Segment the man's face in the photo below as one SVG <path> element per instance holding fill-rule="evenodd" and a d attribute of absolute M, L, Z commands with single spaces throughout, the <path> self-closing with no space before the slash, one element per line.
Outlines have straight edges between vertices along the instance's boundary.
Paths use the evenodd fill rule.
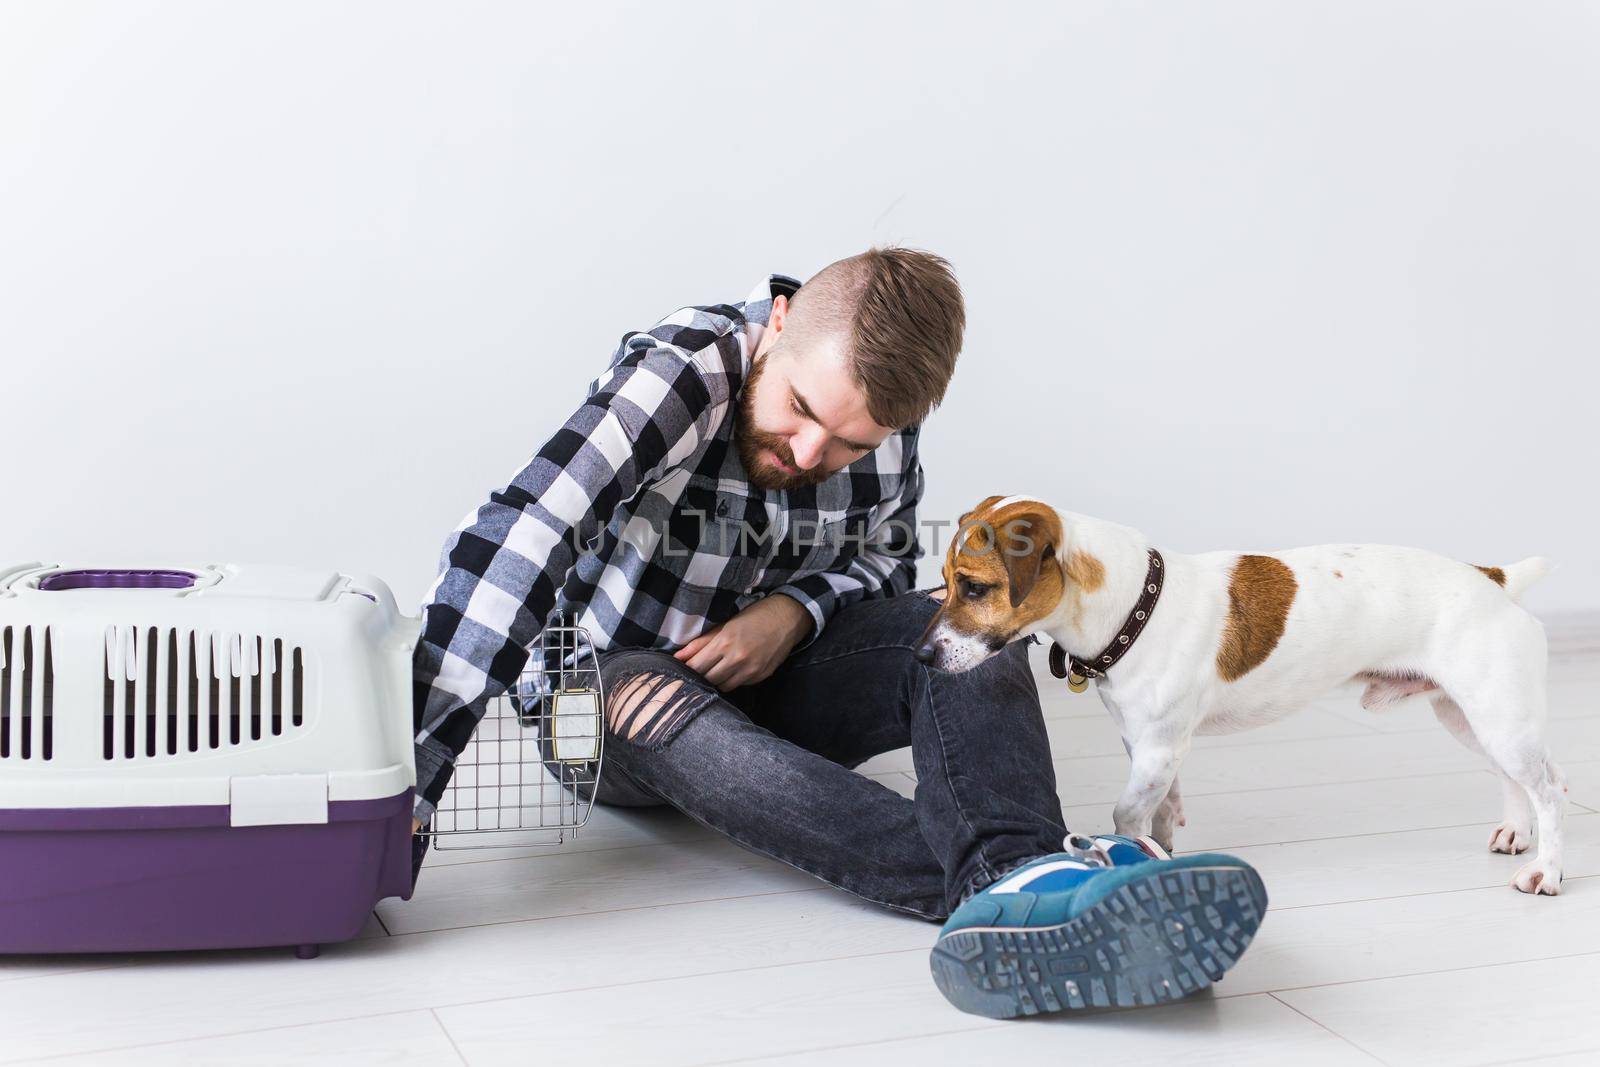
<path fill-rule="evenodd" d="M 879 446 L 894 430 L 873 422 L 864 397 L 852 377 L 841 345 L 821 343 L 804 352 L 794 350 L 769 326 L 740 395 L 735 439 L 750 482 L 765 490 L 785 490 L 817 484 Z"/>

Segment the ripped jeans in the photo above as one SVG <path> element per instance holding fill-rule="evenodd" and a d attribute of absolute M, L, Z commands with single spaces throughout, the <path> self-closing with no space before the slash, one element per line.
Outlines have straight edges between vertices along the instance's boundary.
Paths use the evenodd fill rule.
<path fill-rule="evenodd" d="M 1015 642 L 978 667 L 959 675 L 937 671 L 916 661 L 911 650 L 939 605 L 926 590 L 895 597 L 861 601 L 839 610 L 812 644 L 791 655 L 768 680 L 722 693 L 667 651 L 619 648 L 600 655 L 609 712 L 605 760 L 594 800 L 617 806 L 670 805 L 752 851 L 789 864 L 836 887 L 893 909 L 940 921 L 970 894 L 1028 859 L 1060 850 L 1065 831 L 1037 689 L 1028 661 L 1029 641 Z M 867 759 L 910 744 L 918 782 L 914 801 L 851 769 Z M 626 701 L 636 710 L 624 719 L 616 711 Z"/>

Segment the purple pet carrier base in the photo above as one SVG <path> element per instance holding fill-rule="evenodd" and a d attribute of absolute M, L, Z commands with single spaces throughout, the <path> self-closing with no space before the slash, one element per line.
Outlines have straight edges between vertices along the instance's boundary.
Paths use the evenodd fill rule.
<path fill-rule="evenodd" d="M 294 946 L 302 959 L 317 955 L 319 945 L 357 937 L 375 903 L 390 896 L 411 896 L 410 832 L 413 790 L 401 794 L 376 800 L 331 802 L 328 824 L 231 827 L 229 806 L 0 810 L 0 953 L 62 953 L 184 950 Z"/>

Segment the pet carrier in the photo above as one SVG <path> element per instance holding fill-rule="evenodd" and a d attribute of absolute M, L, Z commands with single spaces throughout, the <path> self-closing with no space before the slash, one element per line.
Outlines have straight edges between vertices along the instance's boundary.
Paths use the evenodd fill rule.
<path fill-rule="evenodd" d="M 331 572 L 264 566 L 197 566 L 160 570 L 77 570 L 38 564 L 0 569 L 0 953 L 193 949 L 285 945 L 313 955 L 318 944 L 355 937 L 378 899 L 411 895 L 410 825 L 415 772 L 411 732 L 411 652 L 419 623 L 400 614 L 383 582 Z"/>

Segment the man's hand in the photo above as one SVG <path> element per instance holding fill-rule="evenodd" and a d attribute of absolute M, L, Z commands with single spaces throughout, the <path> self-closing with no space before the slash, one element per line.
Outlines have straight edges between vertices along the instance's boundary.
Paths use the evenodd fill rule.
<path fill-rule="evenodd" d="M 770 676 L 814 625 L 810 613 L 792 597 L 779 593 L 767 596 L 746 608 L 733 618 L 705 632 L 674 653 L 675 658 L 689 666 L 722 691 L 760 682 Z"/>

